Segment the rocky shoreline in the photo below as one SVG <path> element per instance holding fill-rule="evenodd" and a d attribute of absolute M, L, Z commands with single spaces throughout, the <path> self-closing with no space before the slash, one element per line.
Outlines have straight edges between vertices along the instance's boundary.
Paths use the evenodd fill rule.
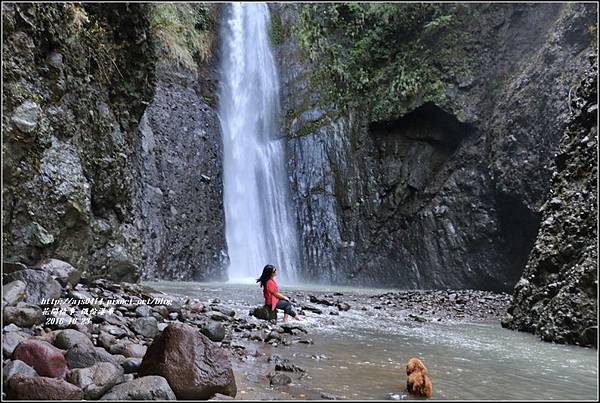
<path fill-rule="evenodd" d="M 256 397 L 332 399 L 337 397 L 311 389 L 305 370 L 278 354 L 279 350 L 296 343 L 312 345 L 313 341 L 304 323 L 260 320 L 250 315 L 242 315 L 226 302 L 213 298 L 191 298 L 165 294 L 145 285 L 82 278 L 80 272 L 66 262 L 50 258 L 33 268 L 20 264 L 5 265 L 3 284 L 3 398 L 24 399 L 120 400 L 125 399 L 203 399 L 252 398 L 253 389 Z M 416 327 L 428 322 L 498 320 L 510 302 L 510 295 L 470 290 L 437 290 L 433 291 L 397 291 L 374 295 L 293 291 L 287 292 L 302 316 L 320 323 L 333 323 L 332 319 L 340 315 L 359 314 L 393 315 Z M 234 374 L 254 374 L 250 381 Z M 265 355 L 263 345 L 276 353 Z"/>

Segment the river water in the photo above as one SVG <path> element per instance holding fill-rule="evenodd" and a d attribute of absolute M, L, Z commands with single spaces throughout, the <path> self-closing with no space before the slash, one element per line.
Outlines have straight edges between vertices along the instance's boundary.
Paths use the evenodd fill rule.
<path fill-rule="evenodd" d="M 529 400 L 546 399 L 573 400 L 597 400 L 597 349 L 560 345 L 543 342 L 533 335 L 503 329 L 498 322 L 476 322 L 408 323 L 393 311 L 362 310 L 357 308 L 368 301 L 368 296 L 380 294 L 389 290 L 336 287 L 303 286 L 284 288 L 282 292 L 291 296 L 302 295 L 306 292 L 342 292 L 344 298 L 353 308 L 336 316 L 328 315 L 326 307 L 322 316 L 307 311 L 302 323 L 315 344 L 294 344 L 275 348 L 260 342 L 255 349 L 267 354 L 276 353 L 308 371 L 302 382 L 312 389 L 348 399 L 413 399 L 404 390 L 406 380 L 405 365 L 411 356 L 421 357 L 428 369 L 433 385 L 433 399 L 466 400 Z M 160 282 L 147 283 L 152 287 L 173 295 L 187 296 L 205 301 L 215 298 L 235 310 L 238 316 L 247 317 L 250 307 L 263 303 L 259 286 L 224 283 Z M 248 386 L 247 379 L 239 379 L 247 375 L 236 373 L 239 385 Z M 238 394 L 237 399 L 251 397 Z M 257 393 L 258 398 L 266 396 Z"/>

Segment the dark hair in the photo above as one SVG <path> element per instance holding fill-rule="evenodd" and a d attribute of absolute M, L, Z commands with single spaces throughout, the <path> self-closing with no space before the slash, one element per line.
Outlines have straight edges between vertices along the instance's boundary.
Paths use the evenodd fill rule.
<path fill-rule="evenodd" d="M 260 281 L 260 287 L 264 287 L 267 281 L 271 278 L 272 274 L 276 269 L 273 265 L 269 264 L 267 264 L 263 269 L 262 275 L 256 281 L 258 284 Z"/>

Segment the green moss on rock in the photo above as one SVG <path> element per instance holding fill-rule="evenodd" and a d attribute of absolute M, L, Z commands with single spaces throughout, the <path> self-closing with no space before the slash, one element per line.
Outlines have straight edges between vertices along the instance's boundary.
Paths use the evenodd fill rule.
<path fill-rule="evenodd" d="M 340 3 L 336 4 L 312 4 L 302 6 L 298 24 L 294 25 L 294 33 L 303 49 L 315 66 L 311 85 L 320 88 L 324 103 L 333 103 L 343 109 L 358 107 L 367 111 L 371 121 L 392 120 L 426 101 L 442 104 L 446 101 L 448 82 L 468 82 L 473 79 L 476 69 L 464 49 L 457 50 L 456 43 L 460 43 L 461 25 L 464 19 L 458 6 L 426 4 Z"/>

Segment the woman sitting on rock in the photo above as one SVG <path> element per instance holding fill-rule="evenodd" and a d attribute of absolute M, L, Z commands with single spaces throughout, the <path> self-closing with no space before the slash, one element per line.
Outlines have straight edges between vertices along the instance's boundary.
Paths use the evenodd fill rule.
<path fill-rule="evenodd" d="M 284 311 L 284 322 L 287 322 L 288 315 L 292 316 L 295 320 L 300 320 L 293 308 L 289 298 L 280 293 L 275 278 L 277 270 L 273 265 L 268 264 L 264 267 L 261 277 L 256 281 L 263 289 L 263 293 L 265 300 L 265 305 L 271 308 L 272 312 L 277 308 Z"/>

